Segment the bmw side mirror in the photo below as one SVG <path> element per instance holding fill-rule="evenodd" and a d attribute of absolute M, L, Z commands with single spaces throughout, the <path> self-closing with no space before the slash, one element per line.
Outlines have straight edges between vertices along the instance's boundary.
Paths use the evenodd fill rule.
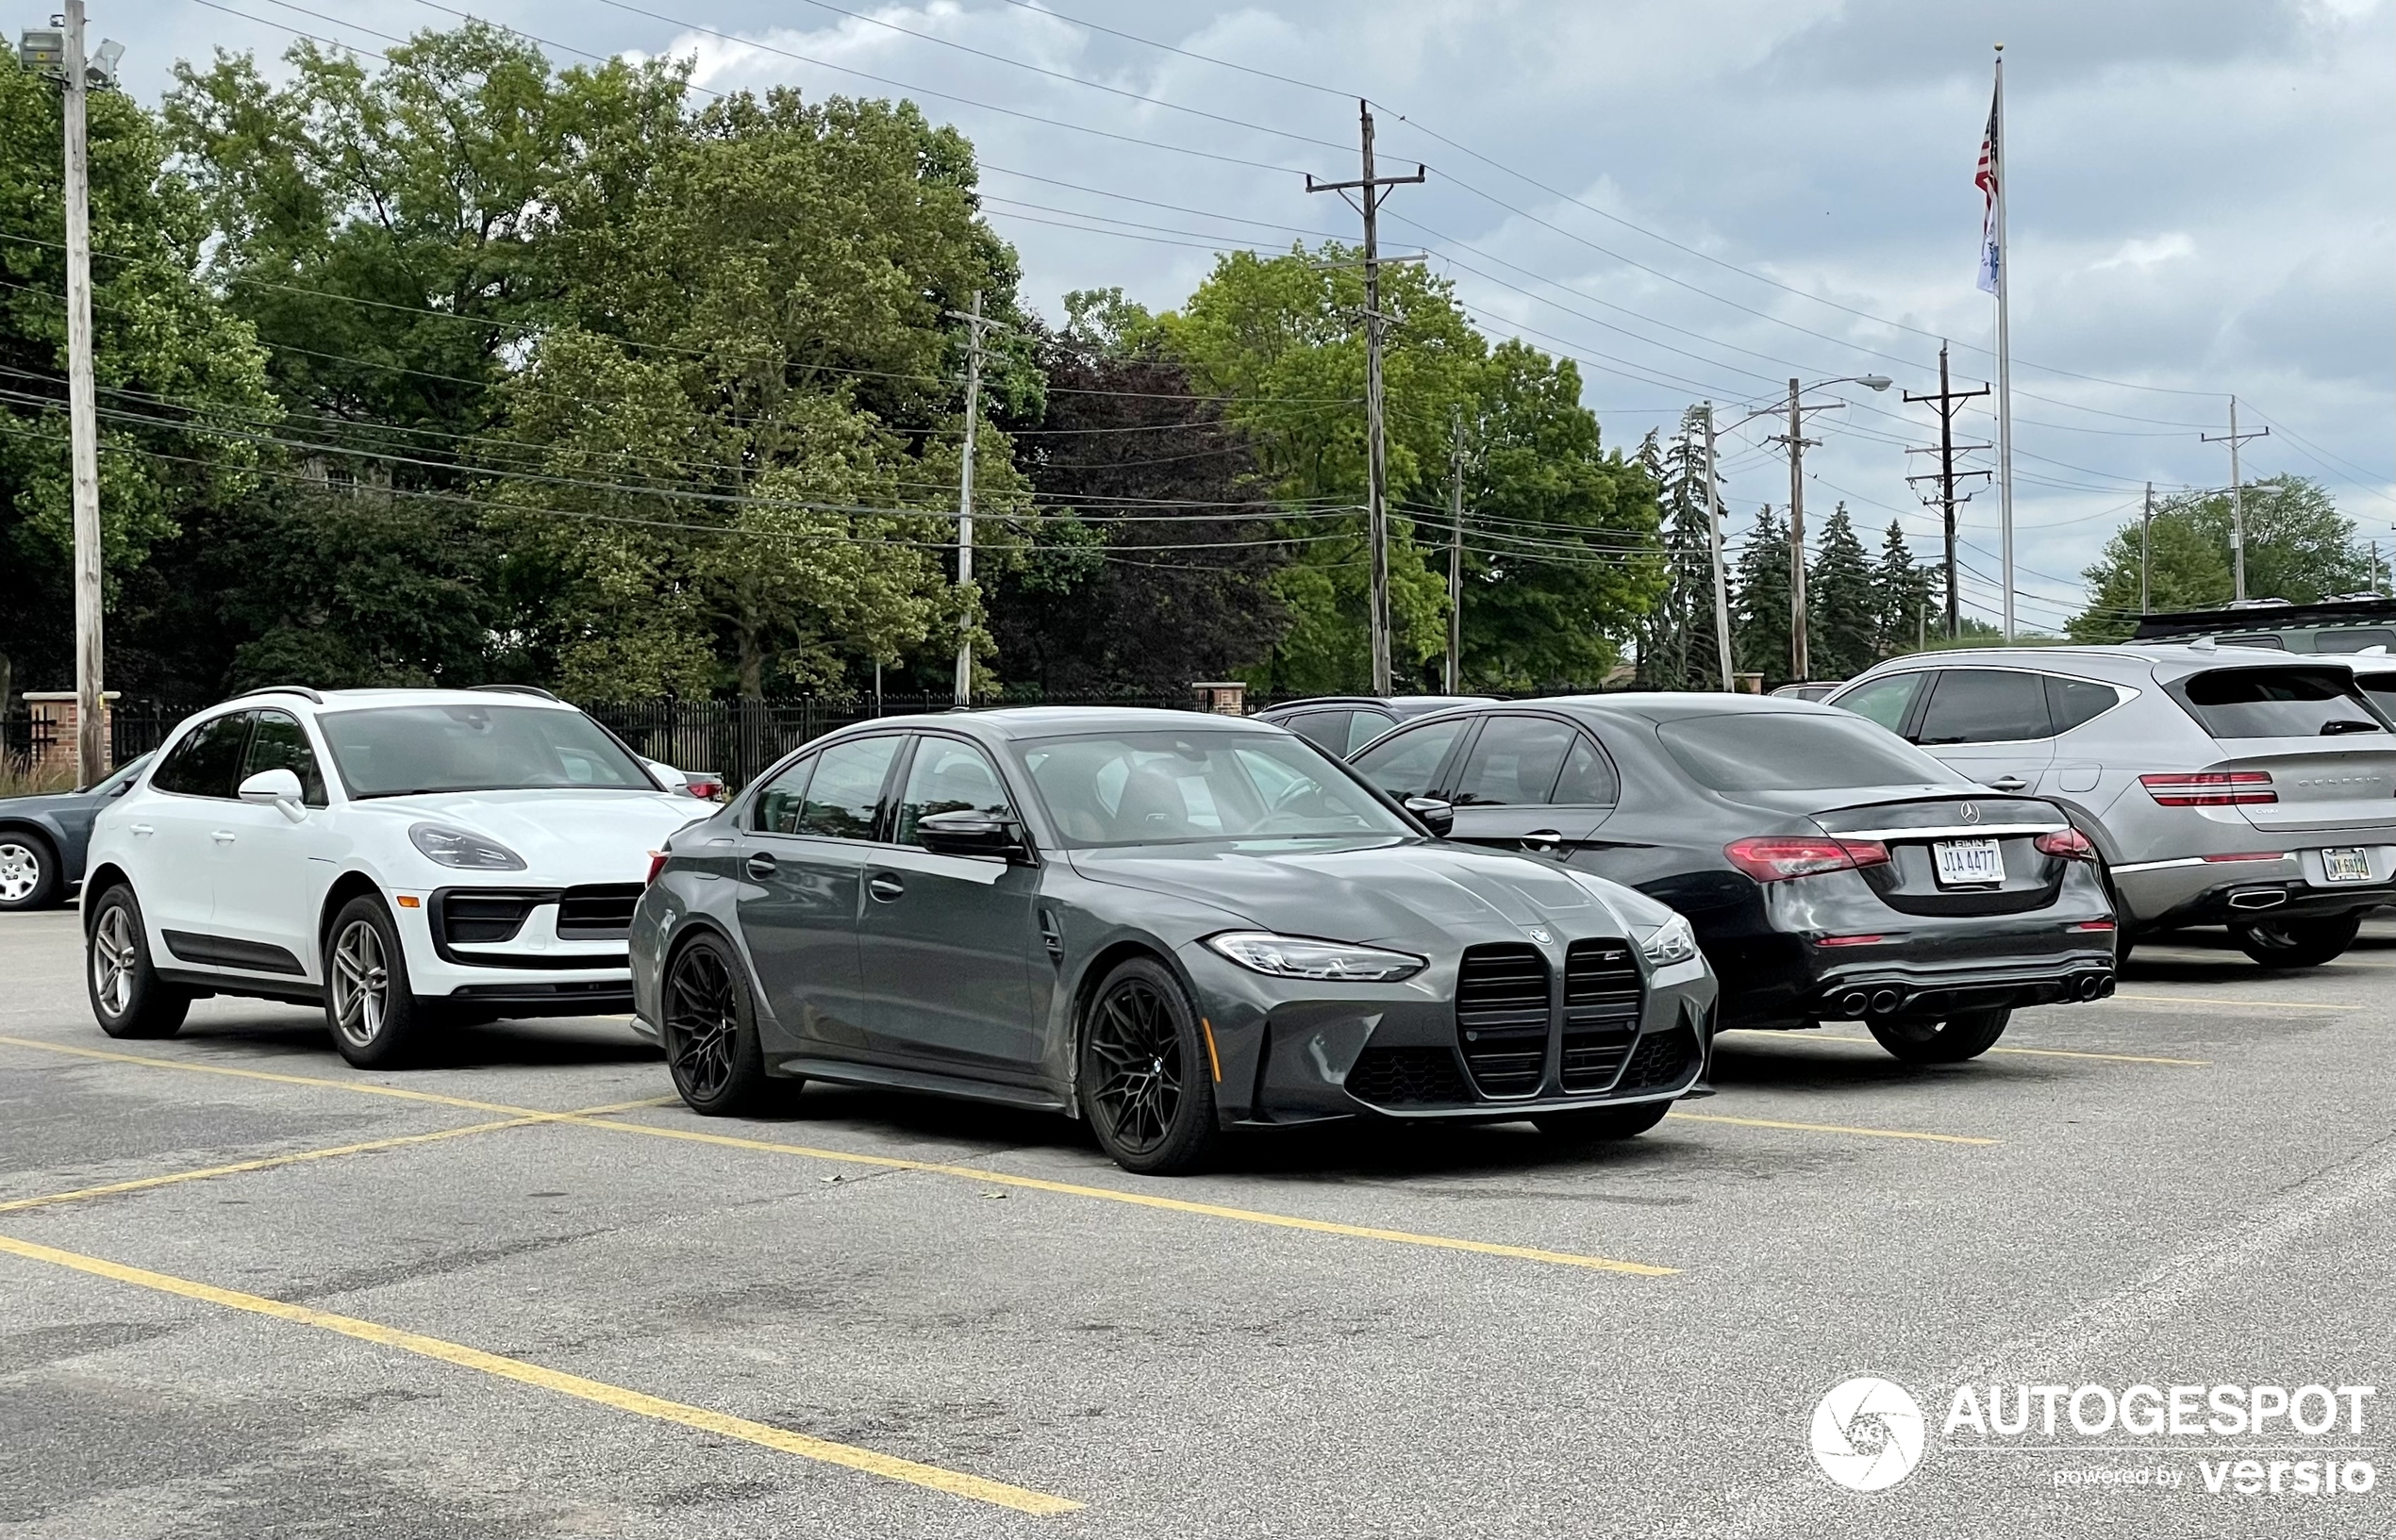
<path fill-rule="evenodd" d="M 297 822 L 306 817 L 303 787 L 296 774 L 289 769 L 275 768 L 257 772 L 244 779 L 239 786 L 239 796 L 243 802 L 276 806 L 292 821 Z"/>
<path fill-rule="evenodd" d="M 916 825 L 917 837 L 926 850 L 944 854 L 1001 857 L 1012 861 L 1028 860 L 1028 849 L 1019 826 L 1010 820 L 975 809 L 959 809 L 924 816 Z"/>
<path fill-rule="evenodd" d="M 1445 838 L 1453 829 L 1455 815 L 1454 805 L 1444 800 L 1424 796 L 1405 798 L 1404 805 L 1437 837 Z"/>

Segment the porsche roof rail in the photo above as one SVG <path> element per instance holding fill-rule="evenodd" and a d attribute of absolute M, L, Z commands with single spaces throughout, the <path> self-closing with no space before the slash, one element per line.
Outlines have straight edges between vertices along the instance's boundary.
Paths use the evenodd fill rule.
<path fill-rule="evenodd" d="M 242 699 L 264 694 L 291 694 L 299 696 L 320 705 L 324 704 L 323 696 L 316 690 L 307 687 L 291 685 L 275 685 L 253 688 L 236 695 L 231 699 Z"/>
<path fill-rule="evenodd" d="M 489 684 L 469 687 L 476 691 L 521 694 L 563 704 L 558 696 L 541 687 L 517 684 Z"/>

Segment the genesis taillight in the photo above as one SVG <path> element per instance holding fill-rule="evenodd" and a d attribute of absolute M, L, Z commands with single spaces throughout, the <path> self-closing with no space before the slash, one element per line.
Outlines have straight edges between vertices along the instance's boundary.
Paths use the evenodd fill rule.
<path fill-rule="evenodd" d="M 1890 860 L 1887 846 L 1879 841 L 1810 836 L 1753 836 L 1730 842 L 1723 851 L 1732 865 L 1757 882 L 1770 882 L 1883 864 Z"/>
<path fill-rule="evenodd" d="M 2277 797 L 2269 771 L 2227 771 L 2151 773 L 2139 775 L 2140 784 L 2158 805 L 2174 807 L 2221 806 L 2276 803 Z"/>
<path fill-rule="evenodd" d="M 2074 860 L 2095 860 L 2097 853 L 2091 842 L 2076 828 L 2066 829 L 2038 836 L 2034 840 L 2034 848 L 2046 854 Z"/>

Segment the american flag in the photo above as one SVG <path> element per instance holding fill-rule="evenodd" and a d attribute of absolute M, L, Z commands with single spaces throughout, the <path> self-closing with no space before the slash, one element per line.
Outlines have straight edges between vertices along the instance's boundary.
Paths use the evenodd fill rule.
<path fill-rule="evenodd" d="M 1984 225 L 1977 288 L 1992 294 L 1999 291 L 2001 256 L 1997 220 L 1998 179 L 2001 166 L 1998 99 L 1993 97 L 1991 110 L 1980 152 L 1973 183 L 1984 191 Z"/>

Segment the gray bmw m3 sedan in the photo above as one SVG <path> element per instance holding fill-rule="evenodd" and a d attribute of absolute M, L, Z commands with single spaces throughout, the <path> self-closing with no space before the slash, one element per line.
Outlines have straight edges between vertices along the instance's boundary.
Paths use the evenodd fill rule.
<path fill-rule="evenodd" d="M 877 720 L 817 739 L 774 767 L 713 817 L 679 831 L 656 859 L 629 938 L 638 1027 L 664 1046 L 677 1091 L 701 1113 L 749 1111 L 814 1079 L 963 1097 L 1082 1117 L 1116 1161 L 1142 1174 L 1197 1169 L 1230 1130 L 1356 1118 L 1532 1122 L 1564 1139 L 1621 1138 L 1653 1128 L 1675 1098 L 1705 1094 L 1717 986 L 1685 920 L 1658 902 L 1595 876 L 1439 841 L 1443 806 L 1403 807 L 1295 734 L 1265 724 L 1191 713 L 1103 708 L 1032 708 Z"/>

